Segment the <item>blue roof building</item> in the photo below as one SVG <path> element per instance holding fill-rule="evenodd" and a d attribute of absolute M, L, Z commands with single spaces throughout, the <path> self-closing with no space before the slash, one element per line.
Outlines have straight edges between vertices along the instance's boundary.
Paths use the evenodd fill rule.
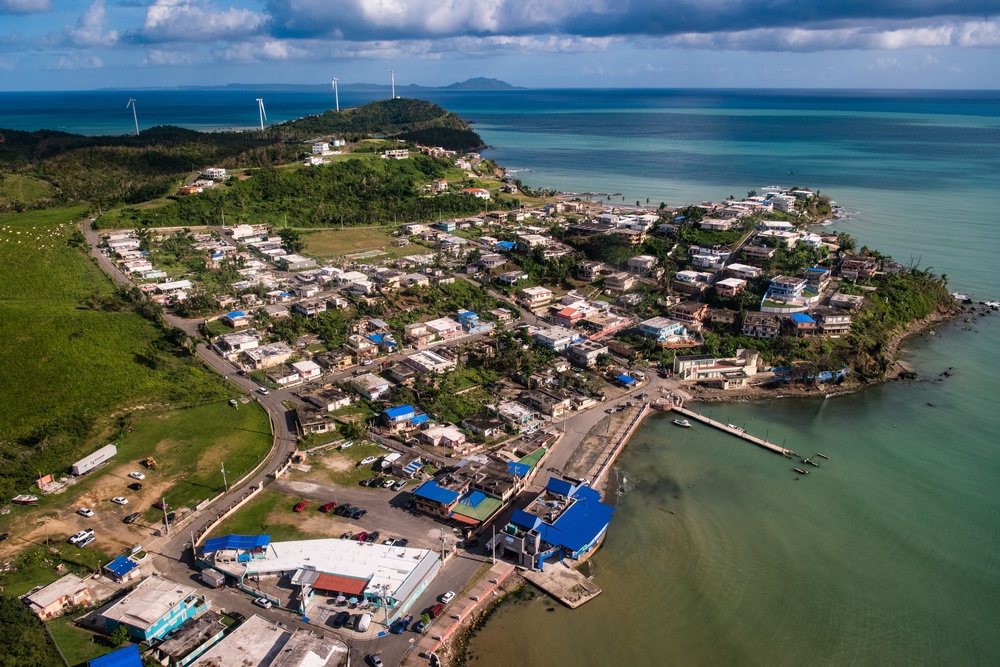
<path fill-rule="evenodd" d="M 501 252 L 509 252 L 513 250 L 516 245 L 514 242 L 506 241 L 500 241 L 495 244 L 494 248 Z"/>
<path fill-rule="evenodd" d="M 387 409 L 381 414 L 383 421 L 389 424 L 399 424 L 413 419 L 416 415 L 415 409 L 410 405 L 401 405 Z"/>
<path fill-rule="evenodd" d="M 631 377 L 623 374 L 616 377 L 615 380 L 624 386 L 630 386 L 636 383 L 636 379 Z"/>
<path fill-rule="evenodd" d="M 104 566 L 104 568 L 116 581 L 121 582 L 125 581 L 138 573 L 139 563 L 127 556 L 119 556 Z"/>
<path fill-rule="evenodd" d="M 600 501 L 600 492 L 585 485 L 551 477 L 542 493 L 525 509 L 515 509 L 506 530 L 496 538 L 495 547 L 503 550 L 505 556 L 515 558 L 520 565 L 542 570 L 546 560 L 569 558 L 578 559 L 585 556 L 597 547 L 605 536 L 614 511 L 613 507 Z"/>
<path fill-rule="evenodd" d="M 137 644 L 129 644 L 109 654 L 92 659 L 88 663 L 88 667 L 144 667 Z"/>
<path fill-rule="evenodd" d="M 453 508 L 460 498 L 461 493 L 439 486 L 434 479 L 426 481 L 412 491 L 413 500 L 415 508 L 426 513 L 442 518 L 449 518 Z"/>

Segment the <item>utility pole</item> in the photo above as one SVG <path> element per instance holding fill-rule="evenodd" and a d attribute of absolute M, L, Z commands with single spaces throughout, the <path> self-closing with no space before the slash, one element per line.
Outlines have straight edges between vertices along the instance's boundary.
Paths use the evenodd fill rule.
<path fill-rule="evenodd" d="M 228 484 L 226 476 L 226 470 L 225 472 L 224 462 L 222 462 L 221 466 L 221 470 L 224 482 L 225 490 L 226 494 L 230 493 L 229 492 L 228 488 Z"/>
<path fill-rule="evenodd" d="M 164 516 L 165 533 L 169 535 L 169 527 L 170 525 L 168 520 L 167 509 L 167 505 L 165 501 L 165 498 L 161 498 L 161 503 Z"/>

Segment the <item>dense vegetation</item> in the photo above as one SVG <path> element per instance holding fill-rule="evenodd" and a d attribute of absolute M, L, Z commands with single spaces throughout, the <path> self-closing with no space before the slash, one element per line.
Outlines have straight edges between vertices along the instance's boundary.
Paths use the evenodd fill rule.
<path fill-rule="evenodd" d="M 57 652 L 55 645 L 49 638 L 41 622 L 21 600 L 9 595 L 0 595 L 0 627 L 5 628 L 0 635 L 0 667 L 23 667 L 29 665 L 33 667 L 60 667 L 64 664 Z"/>
<path fill-rule="evenodd" d="M 380 224 L 387 221 L 404 222 L 432 219 L 440 215 L 461 216 L 482 212 L 482 200 L 454 193 L 430 197 L 419 194 L 418 185 L 444 176 L 448 165 L 447 161 L 414 154 L 407 160 L 389 160 L 374 158 L 351 159 L 322 166 L 285 169 L 264 168 L 256 171 L 250 179 L 229 182 L 228 187 L 210 189 L 197 196 L 176 197 L 156 208 L 126 209 L 113 224 L 117 226 L 194 226 L 219 224 L 224 213 L 227 224 L 267 222 L 279 226 L 351 226 Z M 517 203 L 512 198 L 493 202 L 491 208 L 513 208 Z"/>

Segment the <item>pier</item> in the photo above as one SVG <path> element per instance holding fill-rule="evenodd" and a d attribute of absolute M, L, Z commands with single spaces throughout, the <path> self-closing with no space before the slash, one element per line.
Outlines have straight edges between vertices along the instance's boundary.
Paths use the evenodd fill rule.
<path fill-rule="evenodd" d="M 789 449 L 776 445 L 765 440 L 749 434 L 743 429 L 730 426 L 730 425 L 715 421 L 705 416 L 677 405 L 667 406 L 667 408 L 684 416 L 733 435 L 751 443 L 778 454 L 788 457 L 798 456 L 795 452 Z"/>

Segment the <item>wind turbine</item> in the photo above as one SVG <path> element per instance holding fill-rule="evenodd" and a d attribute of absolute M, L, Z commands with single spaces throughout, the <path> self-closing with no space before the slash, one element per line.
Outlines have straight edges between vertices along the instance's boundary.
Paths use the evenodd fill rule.
<path fill-rule="evenodd" d="M 332 80 L 332 84 L 335 95 L 336 111 L 339 112 L 339 95 L 337 83 L 339 78 L 333 77 Z"/>
<path fill-rule="evenodd" d="M 137 120 L 136 106 L 135 105 L 136 100 L 130 97 L 126 106 L 126 110 L 131 106 L 133 113 L 135 125 L 135 133 L 138 137 L 139 131 Z"/>
<path fill-rule="evenodd" d="M 264 120 L 266 120 L 266 114 L 262 98 L 255 98 L 258 103 L 260 119 L 260 128 L 262 132 L 264 129 Z"/>
<path fill-rule="evenodd" d="M 391 99 L 395 99 L 394 86 L 394 70 L 390 70 L 391 78 Z"/>

